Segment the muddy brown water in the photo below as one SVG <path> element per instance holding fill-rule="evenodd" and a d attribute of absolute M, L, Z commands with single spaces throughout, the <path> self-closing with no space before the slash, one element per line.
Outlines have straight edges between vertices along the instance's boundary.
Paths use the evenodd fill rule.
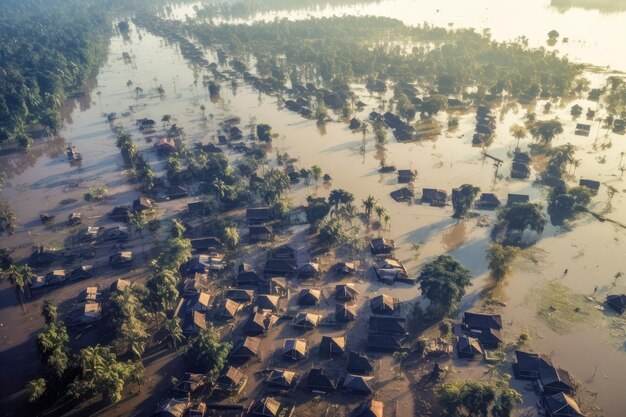
<path fill-rule="evenodd" d="M 2 195 L 11 201 L 21 226 L 13 237 L 3 237 L 3 245 L 17 248 L 16 256 L 27 256 L 34 242 L 61 247 L 71 230 L 62 225 L 70 211 L 81 211 L 88 224 L 109 224 L 103 215 L 116 205 L 129 203 L 137 194 L 133 185 L 128 183 L 114 137 L 101 113 L 118 112 L 119 122 L 135 135 L 135 142 L 159 173 L 163 166 L 133 123 L 142 116 L 157 119 L 168 113 L 185 129 L 187 145 L 212 138 L 220 120 L 237 114 L 245 125 L 251 119 L 270 124 L 279 136 L 273 142 L 270 160 L 278 149 L 297 159 L 301 168 L 317 164 L 333 177 L 332 185 L 294 186 L 292 197 L 297 204 L 310 194 L 326 195 L 330 188 L 346 188 L 360 201 L 371 193 L 391 214 L 391 227 L 383 232 L 369 231 L 395 240 L 399 247 L 397 254 L 414 277 L 422 262 L 442 253 L 449 253 L 467 266 L 476 278 L 461 308 L 477 308 L 481 291 L 488 283 L 485 256 L 490 227 L 481 227 L 475 218 L 460 223 L 451 218 L 451 207 L 435 208 L 418 204 L 395 203 L 388 194 L 399 187 L 395 174 L 379 174 L 380 155 L 370 134 L 352 133 L 344 123 L 328 123 L 322 133 L 315 123 L 276 107 L 276 98 L 260 95 L 241 82 L 235 92 L 224 84 L 219 102 L 210 101 L 201 87 L 201 74 L 188 65 L 175 47 L 134 27 L 129 43 L 116 36 L 111 41 L 109 58 L 87 100 L 69 103 L 68 120 L 60 138 L 37 143 L 30 154 L 2 156 L 0 169 L 9 182 Z M 568 289 L 570 298 L 593 294 L 600 301 L 609 293 L 626 292 L 626 277 L 613 282 L 616 272 L 625 271 L 624 248 L 625 229 L 584 216 L 572 223 L 571 231 L 548 226 L 534 250 L 539 254 L 534 261 L 520 261 L 502 289 L 507 306 L 502 308 L 507 340 L 514 341 L 521 332 L 530 333 L 529 349 L 553 354 L 556 364 L 571 372 L 588 390 L 599 393 L 595 404 L 604 410 L 596 415 L 622 416 L 626 407 L 621 391 L 626 383 L 625 322 L 599 310 L 594 317 L 573 318 L 567 331 L 556 331 L 536 312 L 546 282 L 554 280 Z M 494 179 L 494 164 L 470 143 L 474 128 L 472 111 L 460 114 L 460 126 L 453 132 L 446 132 L 446 115 L 438 117 L 445 129 L 438 139 L 408 144 L 396 143 L 390 134 L 384 152 L 386 163 L 419 171 L 415 186 L 449 189 L 468 182 L 505 200 L 507 193 L 528 193 L 533 201 L 545 204 L 546 191 L 530 181 L 511 180 L 508 176 L 514 141 L 507 132 L 511 123 L 522 123 L 523 109 L 505 114 L 497 123 L 497 137 L 487 152 L 506 161 L 500 169 L 501 178 Z M 554 144 L 573 143 L 577 148 L 576 158 L 583 160 L 570 184 L 580 177 L 596 179 L 604 183 L 591 208 L 599 212 L 607 209 L 607 184 L 618 189 L 607 216 L 626 224 L 623 191 L 626 187 L 619 179 L 620 152 L 626 152 L 625 137 L 602 131 L 594 120 L 590 137 L 573 136 L 575 122 L 569 114 L 571 103 L 544 116 L 542 101 L 535 106 L 539 118 L 558 116 L 565 124 L 565 131 Z M 40 325 L 36 304 L 28 305 L 28 313 L 23 316 L 11 290 L 2 283 L 0 313 L 1 354 L 15 354 L 16 346 L 28 346 L 15 358 L 29 370 L 36 370 L 33 337 Z M 383 291 L 408 303 L 419 299 L 419 288 L 400 284 L 391 289 L 365 280 L 358 287 L 369 298 Z M 106 184 L 111 195 L 105 203 L 85 203 L 81 197 L 90 187 Z M 361 86 L 355 86 L 356 93 L 369 105 L 357 116 L 363 119 L 380 103 Z M 78 147 L 84 157 L 81 166 L 70 166 L 63 150 L 69 143 Z M 38 216 L 43 210 L 56 214 L 55 227 L 47 228 L 39 224 Z M 74 297 L 81 285 L 61 289 L 54 297 L 60 301 Z M 605 22 L 615 18 L 590 12 L 584 16 Z M 577 33 L 593 45 L 604 42 L 603 38 Z M 493 222 L 496 213 L 480 210 L 481 219 Z M 165 98 L 159 97 L 154 89 L 161 84 L 166 90 Z M 132 64 L 123 63 L 122 52 L 128 52 L 133 58 Z M 596 108 L 596 103 L 577 100 L 585 108 Z M 279 339 L 268 342 L 270 351 L 281 343 Z M 135 86 L 143 87 L 144 95 L 136 98 Z M 207 121 L 202 121 L 201 104 L 206 106 Z M 75 204 L 60 205 L 66 199 L 76 199 Z M 594 74 L 593 81 L 600 86 L 601 78 Z M 131 116 L 121 117 L 121 113 L 131 110 Z M 554 18 L 551 9 L 544 15 Z M 193 79 L 200 80 L 197 91 Z M 411 245 L 420 244 L 418 253 Z M 210 62 L 217 59 L 208 52 Z M 522 140 L 522 148 L 531 141 Z"/>

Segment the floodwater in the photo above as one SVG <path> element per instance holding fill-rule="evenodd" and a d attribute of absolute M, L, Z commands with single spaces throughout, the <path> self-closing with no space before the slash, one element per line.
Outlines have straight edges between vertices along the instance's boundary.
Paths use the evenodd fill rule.
<path fill-rule="evenodd" d="M 101 70 L 88 99 L 70 103 L 62 138 L 37 143 L 30 154 L 3 156 L 0 168 L 9 182 L 2 195 L 12 202 L 20 227 L 9 245 L 19 247 L 17 255 L 28 255 L 32 241 L 62 247 L 65 232 L 52 233 L 39 224 L 38 213 L 48 210 L 62 219 L 72 210 L 82 211 L 84 217 L 95 222 L 115 205 L 128 202 L 137 195 L 122 171 L 122 160 L 103 112 L 117 112 L 120 117 L 116 122 L 135 134 L 135 142 L 159 174 L 161 165 L 151 146 L 138 131 L 133 121 L 144 116 L 159 120 L 163 114 L 171 114 L 174 122 L 184 127 L 187 145 L 212 139 L 220 121 L 230 116 L 240 116 L 244 125 L 251 120 L 270 124 L 277 136 L 267 157 L 273 160 L 277 150 L 297 159 L 301 168 L 317 164 L 333 178 L 332 185 L 296 185 L 291 196 L 297 205 L 309 194 L 326 195 L 330 188 L 343 188 L 354 193 L 357 202 L 373 194 L 392 216 L 389 230 L 369 232 L 363 225 L 360 232 L 394 239 L 399 248 L 397 254 L 414 277 L 423 261 L 446 252 L 464 263 L 476 278 L 462 308 L 480 307 L 480 292 L 489 285 L 485 257 L 490 228 L 480 225 L 494 222 L 495 212 L 480 211 L 480 223 L 476 218 L 460 223 L 450 217 L 452 209 L 394 202 L 388 194 L 399 187 L 395 174 L 378 174 L 382 154 L 387 164 L 418 171 L 415 187 L 450 189 L 468 182 L 505 200 L 508 193 L 522 193 L 545 205 L 547 191 L 532 182 L 536 173 L 527 181 L 509 179 L 511 153 L 516 143 L 508 134 L 509 125 L 521 122 L 526 109 L 519 108 L 501 115 L 497 123 L 497 137 L 486 152 L 505 161 L 496 179 L 492 160 L 484 158 L 482 149 L 471 146 L 474 115 L 470 112 L 460 114 L 460 128 L 448 133 L 446 115 L 437 117 L 443 128 L 439 138 L 417 143 L 397 143 L 390 134 L 384 150 L 377 149 L 371 134 L 352 133 L 343 122 L 333 122 L 320 129 L 315 122 L 278 108 L 275 98 L 258 94 L 240 80 L 236 90 L 223 83 L 219 102 L 210 101 L 202 87 L 202 74 L 188 65 L 176 47 L 131 25 L 131 38 L 112 37 L 108 61 Z M 554 281 L 567 288 L 573 300 L 594 293 L 599 301 L 609 293 L 626 292 L 626 277 L 615 280 L 615 273 L 626 270 L 623 254 L 626 230 L 609 222 L 601 223 L 590 217 L 582 217 L 566 229 L 548 226 L 531 253 L 520 260 L 500 291 L 507 305 L 501 309 L 507 340 L 514 341 L 522 331 L 531 335 L 529 349 L 553 354 L 555 363 L 572 373 L 590 391 L 599 393 L 594 403 L 603 411 L 592 415 L 621 416 L 626 408 L 626 399 L 621 395 L 626 382 L 625 322 L 603 312 L 572 318 L 568 329 L 550 327 L 550 319 L 537 314 L 546 283 Z M 606 14 L 599 11 L 574 9 L 561 13 L 544 1 L 441 1 L 436 4 L 417 1 L 399 0 L 361 6 L 357 13 L 398 17 L 413 25 L 425 21 L 440 25 L 488 27 L 496 39 L 510 39 L 525 34 L 535 46 L 545 43 L 545 34 L 553 28 L 571 40 L 558 48 L 577 60 L 626 70 L 626 59 L 615 45 L 625 30 L 623 13 Z M 622 152 L 626 152 L 626 138 L 601 130 L 594 120 L 590 137 L 573 136 L 575 122 L 569 114 L 570 103 L 543 116 L 543 101 L 534 108 L 540 118 L 561 117 L 566 131 L 553 144 L 574 143 L 581 164 L 568 182 L 573 186 L 581 177 L 599 180 L 603 185 L 591 208 L 595 211 L 607 210 L 607 217 L 626 224 L 625 187 L 618 169 Z M 81 197 L 90 187 L 106 184 L 112 197 L 103 204 L 86 204 Z M 419 288 L 400 285 L 383 291 L 408 302 L 418 300 Z M 379 97 L 370 95 L 361 85 L 354 90 L 369 106 L 356 116 L 362 119 L 379 104 Z M 70 143 L 78 147 L 83 155 L 82 167 L 70 167 L 63 149 Z M 608 207 L 607 184 L 619 190 Z M 174 9 L 174 17 L 192 15 L 192 9 Z M 337 14 L 355 13 L 356 8 L 328 9 Z M 330 11 L 293 13 L 294 19 Z M 578 99 L 579 105 L 596 109 L 597 104 Z M 370 297 L 380 286 L 364 285 Z M 66 207 L 59 204 L 65 198 L 78 200 Z M 160 84 L 166 91 L 162 98 L 155 91 Z M 122 52 L 130 54 L 133 62 L 124 62 Z M 206 106 L 207 121 L 202 119 L 201 104 Z M 270 14 L 254 17 L 266 20 L 276 17 Z M 208 61 L 217 61 L 211 51 L 207 51 Z M 136 86 L 144 90 L 139 97 L 135 92 Z M 594 74 L 594 84 L 603 81 Z"/>

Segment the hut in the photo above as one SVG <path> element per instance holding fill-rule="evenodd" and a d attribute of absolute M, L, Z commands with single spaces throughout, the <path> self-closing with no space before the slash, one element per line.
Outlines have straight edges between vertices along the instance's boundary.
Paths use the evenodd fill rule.
<path fill-rule="evenodd" d="M 262 310 L 268 310 L 276 313 L 279 309 L 279 304 L 280 300 L 278 296 L 261 294 L 262 295 L 257 295 L 254 302 L 254 306 Z"/>
<path fill-rule="evenodd" d="M 181 398 L 188 397 L 195 391 L 200 387 L 205 384 L 206 380 L 205 376 L 201 374 L 197 374 L 186 372 L 176 387 L 175 391 L 177 398 Z"/>
<path fill-rule="evenodd" d="M 279 317 L 269 312 L 262 311 L 260 312 L 257 311 L 252 313 L 242 328 L 243 333 L 247 335 L 256 336 L 260 335 L 265 334 L 271 329 L 278 319 Z"/>
<path fill-rule="evenodd" d="M 157 408 L 155 412 L 151 414 L 151 417 L 182 417 L 188 407 L 189 403 L 187 399 L 175 398 L 171 398 L 165 400 L 158 403 Z"/>
<path fill-rule="evenodd" d="M 337 303 L 335 309 L 335 320 L 340 321 L 352 321 L 356 319 L 357 315 L 357 305 L 349 305 L 345 303 Z"/>
<path fill-rule="evenodd" d="M 372 312 L 378 314 L 392 314 L 396 312 L 398 307 L 398 300 L 392 297 L 385 294 L 381 294 L 371 299 L 371 304 Z"/>
<path fill-rule="evenodd" d="M 259 286 L 257 292 L 260 296 L 261 294 L 268 295 L 275 295 L 281 297 L 286 297 L 288 293 L 288 289 L 287 284 L 284 278 L 278 277 L 274 277 L 268 280 L 262 281 Z"/>
<path fill-rule="evenodd" d="M 601 183 L 598 181 L 586 179 L 579 179 L 579 184 L 581 187 L 585 187 L 589 189 L 594 196 L 598 193 Z"/>
<path fill-rule="evenodd" d="M 393 253 L 395 248 L 395 244 L 392 240 L 388 241 L 383 238 L 374 238 L 370 243 L 370 250 L 372 254 L 376 256 L 381 255 L 387 256 Z"/>
<path fill-rule="evenodd" d="M 246 214 L 246 218 L 249 225 L 260 225 L 269 221 L 273 220 L 272 210 L 268 207 L 260 207 L 256 208 L 248 208 Z"/>
<path fill-rule="evenodd" d="M 563 393 L 558 393 L 553 395 L 543 397 L 542 402 L 542 407 L 546 416 L 547 417 L 584 417 L 584 416 L 575 400 L 571 397 Z"/>
<path fill-rule="evenodd" d="M 296 376 L 295 372 L 289 370 L 275 369 L 271 371 L 266 380 L 266 382 L 269 386 L 278 388 L 283 389 L 288 389 L 292 388 L 295 384 L 296 380 Z"/>
<path fill-rule="evenodd" d="M 255 226 L 249 226 L 248 240 L 252 243 L 266 242 L 271 241 L 274 237 L 273 229 L 271 226 L 261 225 Z"/>
<path fill-rule="evenodd" d="M 516 362 L 512 364 L 513 372 L 517 379 L 528 380 L 535 380 L 539 378 L 539 371 L 540 369 L 553 367 L 551 359 L 545 355 L 520 351 L 515 351 Z"/>
<path fill-rule="evenodd" d="M 356 271 L 356 266 L 354 262 L 339 262 L 334 265 L 333 264 L 332 270 L 336 273 L 341 276 L 347 276 L 355 273 Z"/>
<path fill-rule="evenodd" d="M 398 336 L 387 334 L 368 334 L 366 343 L 368 349 L 375 351 L 392 352 L 398 351 L 402 349 L 402 343 L 403 339 Z"/>
<path fill-rule="evenodd" d="M 283 358 L 295 361 L 301 360 L 307 356 L 308 352 L 308 344 L 307 340 L 303 339 L 286 339 L 283 346 L 282 353 Z"/>
<path fill-rule="evenodd" d="M 352 417 L 383 417 L 383 413 L 384 407 L 383 402 L 374 400 L 369 400 L 362 403 L 349 415 Z"/>
<path fill-rule="evenodd" d="M 254 291 L 250 289 L 229 289 L 224 293 L 224 298 L 231 300 L 238 303 L 248 303 L 252 301 L 254 297 Z"/>
<path fill-rule="evenodd" d="M 335 384 L 329 376 L 324 372 L 322 368 L 312 368 L 309 372 L 307 376 L 305 385 L 307 389 L 308 389 L 315 393 L 320 393 L 325 394 L 333 392 L 335 388 Z"/>
<path fill-rule="evenodd" d="M 496 195 L 492 193 L 481 193 L 479 203 L 482 208 L 489 209 L 494 209 L 500 206 L 500 202 Z"/>
<path fill-rule="evenodd" d="M 608 307 L 609 307 L 617 313 L 621 315 L 626 309 L 626 297 L 625 293 L 620 295 L 608 295 L 606 299 L 606 303 Z"/>
<path fill-rule="evenodd" d="M 300 328 L 306 330 L 310 330 L 318 326 L 321 321 L 322 316 L 317 314 L 311 313 L 298 313 L 294 318 L 291 323 L 295 327 Z"/>
<path fill-rule="evenodd" d="M 101 311 L 102 311 L 100 303 L 94 302 L 85 302 L 77 305 L 72 313 L 71 318 L 71 322 L 72 326 L 77 326 L 88 325 L 93 323 L 101 319 Z"/>
<path fill-rule="evenodd" d="M 198 238 L 190 239 L 191 248 L 195 251 L 216 251 L 222 248 L 223 245 L 220 239 L 216 237 L 210 236 L 208 237 L 202 237 Z"/>
<path fill-rule="evenodd" d="M 144 196 L 139 196 L 138 198 L 133 201 L 132 207 L 132 211 L 135 212 L 141 212 L 149 210 L 153 208 L 153 204 L 151 200 Z"/>
<path fill-rule="evenodd" d="M 415 197 L 415 193 L 408 187 L 403 187 L 399 189 L 391 192 L 390 195 L 396 202 L 410 202 Z"/>
<path fill-rule="evenodd" d="M 236 284 L 239 286 L 258 286 L 260 282 L 264 280 L 254 269 L 250 264 L 244 263 L 238 266 L 238 274 L 236 280 Z"/>
<path fill-rule="evenodd" d="M 220 319 L 225 320 L 231 320 L 235 319 L 235 318 L 242 308 L 242 304 L 229 299 L 223 299 L 219 304 L 216 311 L 215 316 Z"/>
<path fill-rule="evenodd" d="M 183 334 L 187 337 L 199 334 L 203 330 L 207 330 L 206 316 L 204 312 L 195 310 L 191 310 L 186 314 L 181 326 L 183 331 Z"/>
<path fill-rule="evenodd" d="M 228 354 L 228 358 L 234 360 L 246 360 L 254 356 L 258 356 L 260 351 L 260 347 L 261 339 L 256 337 L 248 336 L 238 340 L 233 346 Z"/>
<path fill-rule="evenodd" d="M 390 317 L 370 316 L 368 323 L 368 331 L 372 334 L 378 334 L 398 336 L 404 336 L 407 334 L 406 319 L 399 317 Z"/>
<path fill-rule="evenodd" d="M 119 269 L 131 266 L 133 261 L 133 255 L 131 251 L 121 251 L 114 254 L 109 257 L 109 265 L 115 269 Z"/>
<path fill-rule="evenodd" d="M 576 386 L 570 374 L 566 371 L 560 368 L 551 366 L 549 367 L 543 367 L 538 370 L 539 377 L 537 380 L 537 384 L 539 391 L 545 395 L 552 395 L 560 392 L 568 394 L 574 393 L 576 389 Z"/>
<path fill-rule="evenodd" d="M 112 283 L 110 287 L 110 293 L 114 294 L 112 293 L 120 292 L 124 291 L 132 286 L 132 282 L 128 280 L 124 279 L 118 279 Z"/>
<path fill-rule="evenodd" d="M 418 173 L 414 170 L 405 169 L 401 169 L 397 171 L 398 175 L 398 182 L 401 183 L 410 183 L 414 181 Z"/>
<path fill-rule="evenodd" d="M 197 311 L 205 313 L 209 310 L 210 306 L 210 294 L 202 291 L 193 297 L 189 300 L 188 307 L 187 311 Z"/>
<path fill-rule="evenodd" d="M 313 306 L 319 304 L 320 299 L 321 295 L 321 291 L 317 289 L 311 288 L 301 289 L 297 301 L 299 306 Z"/>
<path fill-rule="evenodd" d="M 440 207 L 445 206 L 447 199 L 447 192 L 443 190 L 427 188 L 423 188 L 422 193 L 422 202 L 430 204 L 432 206 Z"/>
<path fill-rule="evenodd" d="M 368 358 L 363 354 L 353 351 L 349 351 L 347 357 L 346 369 L 349 373 L 361 375 L 370 375 L 373 371 L 373 367 L 370 362 Z"/>
<path fill-rule="evenodd" d="M 507 201 L 507 205 L 515 204 L 520 203 L 526 203 L 530 201 L 530 199 L 529 195 L 523 194 L 508 194 Z"/>
<path fill-rule="evenodd" d="M 345 336 L 335 337 L 323 336 L 319 346 L 319 356 L 326 358 L 330 358 L 338 356 L 342 356 L 345 352 L 346 340 Z"/>
<path fill-rule="evenodd" d="M 373 380 L 373 377 L 368 377 L 357 375 L 347 374 L 343 382 L 342 387 L 344 390 L 350 393 L 368 395 L 372 393 L 372 389 L 370 385 Z"/>
<path fill-rule="evenodd" d="M 483 354 L 483 350 L 478 340 L 474 338 L 464 336 L 460 336 L 458 340 L 457 345 L 457 349 L 459 358 L 468 359 L 474 360 L 482 358 Z"/>
<path fill-rule="evenodd" d="M 265 397 L 261 399 L 256 401 L 252 405 L 249 410 L 249 415 L 252 417 L 278 417 L 282 404 L 276 399 L 272 397 Z"/>
<path fill-rule="evenodd" d="M 242 389 L 246 382 L 246 376 L 238 369 L 232 366 L 225 366 L 221 371 L 215 383 L 216 387 L 223 392 L 230 394 L 239 392 Z"/>
<path fill-rule="evenodd" d="M 320 269 L 319 264 L 312 262 L 307 262 L 299 268 L 298 269 L 298 277 L 304 279 L 309 278 L 313 278 L 318 276 L 320 272 Z"/>
<path fill-rule="evenodd" d="M 339 301 L 354 301 L 357 297 L 359 293 L 355 288 L 355 286 L 352 282 L 347 284 L 340 284 L 336 285 L 335 290 L 335 299 Z"/>
<path fill-rule="evenodd" d="M 70 274 L 68 280 L 72 281 L 76 281 L 91 278 L 94 276 L 95 269 L 93 265 L 83 265 L 73 270 Z"/>

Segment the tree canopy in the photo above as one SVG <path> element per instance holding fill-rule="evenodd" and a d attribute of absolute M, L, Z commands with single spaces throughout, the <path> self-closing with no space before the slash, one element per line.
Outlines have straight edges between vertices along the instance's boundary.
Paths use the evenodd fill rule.
<path fill-rule="evenodd" d="M 432 317 L 439 319 L 453 312 L 457 307 L 460 300 L 465 294 L 467 287 L 471 285 L 471 276 L 469 270 L 456 260 L 448 255 L 441 255 L 434 260 L 424 265 L 418 278 L 419 283 L 422 294 L 430 300 L 429 313 Z"/>

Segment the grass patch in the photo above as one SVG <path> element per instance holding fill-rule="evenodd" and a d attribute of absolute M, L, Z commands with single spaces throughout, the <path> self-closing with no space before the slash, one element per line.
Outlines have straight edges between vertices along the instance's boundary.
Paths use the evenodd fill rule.
<path fill-rule="evenodd" d="M 552 281 L 538 287 L 531 293 L 531 297 L 536 300 L 537 306 L 537 317 L 555 332 L 561 334 L 568 333 L 577 324 L 602 318 L 601 312 L 594 308 L 594 304 L 585 299 L 584 295 L 573 293 L 569 288 L 562 284 L 554 281 Z"/>

